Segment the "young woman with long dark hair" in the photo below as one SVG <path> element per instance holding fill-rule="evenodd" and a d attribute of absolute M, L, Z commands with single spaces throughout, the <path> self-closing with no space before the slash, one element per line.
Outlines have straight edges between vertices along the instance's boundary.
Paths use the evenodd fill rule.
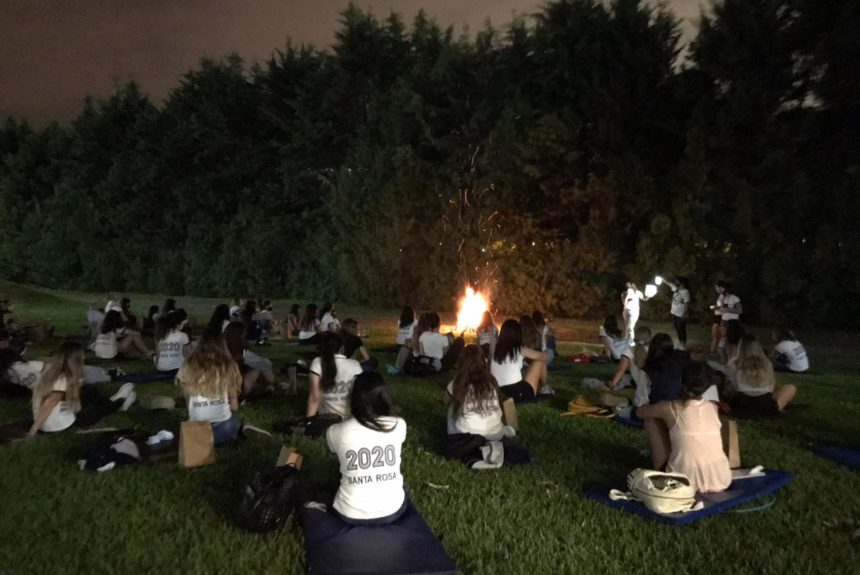
<path fill-rule="evenodd" d="M 310 387 L 306 412 L 306 417 L 312 417 L 318 414 L 332 414 L 345 419 L 350 416 L 350 394 L 354 380 L 362 371 L 361 365 L 355 360 L 346 358 L 342 353 L 343 342 L 339 335 L 331 332 L 326 332 L 320 335 L 319 351 L 321 355 L 312 361 L 309 370 L 309 381 Z"/>
<path fill-rule="evenodd" d="M 92 345 L 92 350 L 99 359 L 113 359 L 119 356 L 134 359 L 143 356 L 150 356 L 154 353 L 150 351 L 142 340 L 140 332 L 126 328 L 121 313 L 115 310 L 107 312 L 100 328 L 99 333 Z"/>
<path fill-rule="evenodd" d="M 315 345 L 319 342 L 320 326 L 320 322 L 317 316 L 317 305 L 310 303 L 306 307 L 300 323 L 300 327 L 298 336 L 300 345 Z"/>
<path fill-rule="evenodd" d="M 534 400 L 542 383 L 546 383 L 546 353 L 524 346 L 522 328 L 518 321 L 511 319 L 505 321 L 502 325 L 490 368 L 491 373 L 499 385 L 500 391 L 506 396 L 514 399 L 516 403 Z M 523 363 L 526 358 L 529 362 L 529 367 L 524 377 L 522 373 Z"/>
<path fill-rule="evenodd" d="M 341 481 L 332 505 L 333 513 L 346 523 L 354 525 L 379 525 L 391 523 L 397 520 L 407 508 L 408 502 L 403 486 L 403 478 L 401 472 L 401 449 L 406 437 L 407 428 L 405 420 L 393 415 L 392 403 L 387 385 L 381 375 L 376 372 L 366 372 L 357 375 L 352 386 L 349 411 L 352 417 L 329 428 L 325 434 L 329 449 L 337 455 L 340 465 Z M 321 337 L 325 341 L 335 334 L 325 334 Z M 371 477 L 371 481 L 366 480 L 367 475 Z"/>

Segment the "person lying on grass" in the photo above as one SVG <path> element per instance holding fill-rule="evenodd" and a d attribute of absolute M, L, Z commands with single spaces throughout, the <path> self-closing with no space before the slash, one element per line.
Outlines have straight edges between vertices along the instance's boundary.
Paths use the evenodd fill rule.
<path fill-rule="evenodd" d="M 338 334 L 330 332 L 320 333 L 319 356 L 313 360 L 309 369 L 309 383 L 310 389 L 307 403 L 306 416 L 311 417 L 321 414 L 338 416 L 342 419 L 350 418 L 350 396 L 354 381 L 358 375 L 362 373 L 362 368 L 359 362 L 345 357 L 342 353 L 343 341 Z"/>
<path fill-rule="evenodd" d="M 30 438 L 40 431 L 48 433 L 62 431 L 73 426 L 89 427 L 116 411 L 125 411 L 134 403 L 136 396 L 133 384 L 125 384 L 109 399 L 105 397 L 93 386 L 82 387 L 84 376 L 84 363 L 83 346 L 74 342 L 64 342 L 46 363 L 41 379 L 33 388 L 32 403 L 34 421 L 28 433 Z"/>
<path fill-rule="evenodd" d="M 140 332 L 125 327 L 120 312 L 112 310 L 107 312 L 100 328 L 99 333 L 92 345 L 92 349 L 96 357 L 102 359 L 113 359 L 119 357 L 134 359 L 151 356 L 155 353 L 150 351 L 142 339 Z"/>
<path fill-rule="evenodd" d="M 391 523 L 400 517 L 406 509 L 408 502 L 403 486 L 403 478 L 401 472 L 401 449 L 406 437 L 407 427 L 403 419 L 393 416 L 393 408 L 388 388 L 382 376 L 376 372 L 365 372 L 357 375 L 353 384 L 350 405 L 351 418 L 330 427 L 326 433 L 328 448 L 338 456 L 341 476 L 340 484 L 332 505 L 332 513 L 346 523 L 353 525 L 379 525 Z"/>
<path fill-rule="evenodd" d="M 702 397 L 711 386 L 712 380 L 710 369 L 703 363 L 690 363 L 682 376 L 682 393 L 679 398 L 642 406 L 637 409 L 637 415 L 647 423 L 657 421 L 660 427 L 667 430 L 666 434 L 648 434 L 653 469 L 681 472 L 688 477 L 693 488 L 700 492 L 721 491 L 726 489 L 732 481 L 732 475 L 728 459 L 723 450 L 718 405 Z"/>
<path fill-rule="evenodd" d="M 524 346 L 522 330 L 520 323 L 512 319 L 508 319 L 502 325 L 492 361 L 490 365 L 490 372 L 498 384 L 502 394 L 513 399 L 517 403 L 534 400 L 541 384 L 546 382 L 546 353 Z M 529 359 L 529 367 L 524 377 L 522 372 L 524 359 Z"/>
<path fill-rule="evenodd" d="M 189 421 L 207 421 L 212 424 L 214 443 L 218 445 L 233 441 L 241 434 L 245 435 L 249 432 L 267 433 L 243 422 L 233 414 L 238 410 L 238 395 L 242 385 L 242 377 L 238 366 L 233 359 L 222 336 L 207 331 L 200 339 L 197 346 L 179 370 L 177 377 L 180 387 L 187 400 Z"/>
<path fill-rule="evenodd" d="M 15 350 L 8 349 L 0 349 L 0 396 L 11 397 L 31 397 L 32 392 L 41 382 L 48 362 L 40 360 L 28 360 L 19 355 Z M 83 384 L 88 385 L 104 383 L 120 380 L 126 374 L 118 368 L 107 370 L 99 366 L 83 365 Z"/>
<path fill-rule="evenodd" d="M 764 353 L 754 335 L 748 334 L 741 339 L 734 357 L 726 364 L 726 371 L 732 388 L 728 395 L 732 410 L 748 416 L 771 416 L 779 413 L 792 401 L 796 393 L 796 386 L 787 383 L 777 390 L 774 371 L 771 361 Z"/>

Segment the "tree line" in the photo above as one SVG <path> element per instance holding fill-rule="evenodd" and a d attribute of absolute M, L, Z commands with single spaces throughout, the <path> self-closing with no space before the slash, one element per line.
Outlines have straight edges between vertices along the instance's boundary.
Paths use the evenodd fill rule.
<path fill-rule="evenodd" d="M 5 276 L 57 288 L 218 295 L 258 293 L 376 305 L 450 308 L 466 282 L 490 291 L 499 311 L 542 309 L 565 316 L 592 316 L 619 309 L 618 296 L 626 280 L 644 283 L 658 273 L 690 277 L 696 309 L 704 316 L 716 279 L 731 279 L 749 317 L 800 324 L 847 324 L 860 313 L 860 195 L 860 71 L 860 8 L 848 0 L 717 0 L 703 13 L 687 53 L 681 53 L 679 20 L 667 9 L 636 0 L 554 0 L 533 16 L 468 34 L 441 27 L 421 13 L 407 26 L 396 13 L 381 19 L 352 5 L 344 11 L 334 46 L 328 51 L 289 43 L 266 61 L 249 67 L 237 56 L 202 60 L 159 105 L 130 82 L 105 99 L 88 98 L 75 120 L 38 129 L 10 117 L 0 131 L 0 268 Z"/>

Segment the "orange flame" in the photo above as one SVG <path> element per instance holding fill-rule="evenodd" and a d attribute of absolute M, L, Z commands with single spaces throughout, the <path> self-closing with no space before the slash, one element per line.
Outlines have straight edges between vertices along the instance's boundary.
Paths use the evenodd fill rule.
<path fill-rule="evenodd" d="M 460 306 L 457 317 L 457 331 L 469 330 L 474 331 L 480 325 L 484 312 L 488 310 L 488 303 L 484 296 L 470 287 L 466 287 L 465 295 L 460 301 Z"/>

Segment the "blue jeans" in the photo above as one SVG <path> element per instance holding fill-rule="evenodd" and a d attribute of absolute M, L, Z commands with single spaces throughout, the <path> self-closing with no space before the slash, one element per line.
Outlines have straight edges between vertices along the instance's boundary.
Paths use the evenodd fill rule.
<path fill-rule="evenodd" d="M 219 422 L 213 422 L 212 424 L 214 444 L 218 445 L 232 441 L 236 439 L 243 426 L 243 422 L 234 415 L 227 420 Z"/>

